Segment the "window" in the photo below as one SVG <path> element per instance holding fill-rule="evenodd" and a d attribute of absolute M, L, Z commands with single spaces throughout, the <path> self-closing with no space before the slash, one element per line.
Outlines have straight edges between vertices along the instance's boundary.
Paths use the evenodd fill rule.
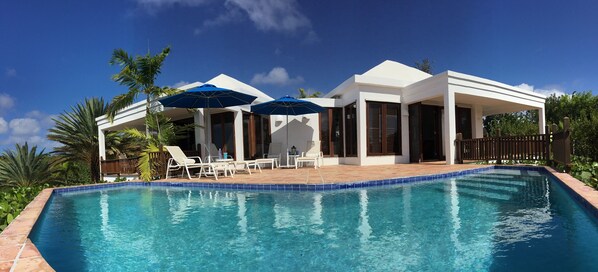
<path fill-rule="evenodd" d="M 235 156 L 234 131 L 234 112 L 223 112 L 225 113 L 211 114 L 212 141 L 216 146 L 218 148 L 222 149 L 222 152 L 228 152 L 228 154 L 236 158 Z"/>
<path fill-rule="evenodd" d="M 188 118 L 171 122 L 175 125 L 175 131 L 177 132 L 176 145 L 180 147 L 183 151 L 189 151 L 196 150 L 195 136 L 194 125 L 194 118 Z"/>
<path fill-rule="evenodd" d="M 342 108 L 329 108 L 325 111 L 320 113 L 320 132 L 321 150 L 325 156 L 338 157 L 342 157 L 343 143 L 343 138 L 342 119 L 343 117 Z"/>
<path fill-rule="evenodd" d="M 262 158 L 263 154 L 267 154 L 267 149 L 271 140 L 270 137 L 270 123 L 269 116 L 265 115 L 260 115 L 244 112 L 243 115 L 243 132 L 244 154 L 244 158 L 247 160 Z"/>
<path fill-rule="evenodd" d="M 401 136 L 401 127 L 400 104 L 394 103 L 371 102 L 367 102 L 367 109 L 366 113 L 367 117 L 367 155 L 401 155 L 402 151 Z"/>
<path fill-rule="evenodd" d="M 357 157 L 357 138 L 356 103 L 351 103 L 353 104 L 348 105 L 344 108 L 345 112 L 345 147 L 346 145 L 345 154 L 346 157 Z"/>
<path fill-rule="evenodd" d="M 456 107 L 456 132 L 458 133 L 462 133 L 463 137 L 463 139 L 470 139 L 472 138 L 471 117 L 471 109 L 467 108 Z"/>

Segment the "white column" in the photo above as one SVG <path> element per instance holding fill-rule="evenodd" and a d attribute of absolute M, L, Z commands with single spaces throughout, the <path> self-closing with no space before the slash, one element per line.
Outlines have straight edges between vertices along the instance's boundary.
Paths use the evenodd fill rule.
<path fill-rule="evenodd" d="M 443 135 L 446 160 L 446 164 L 450 165 L 454 164 L 455 154 L 455 149 L 454 142 L 456 137 L 455 108 L 455 96 L 454 91 L 449 88 L 445 91 L 444 100 L 444 129 L 445 135 Z"/>
<path fill-rule="evenodd" d="M 473 105 L 472 110 L 472 138 L 483 138 L 483 110 L 481 105 Z"/>
<path fill-rule="evenodd" d="M 410 161 L 410 157 L 409 134 L 409 114 L 408 107 L 407 103 L 401 102 L 401 131 L 402 155 L 404 159 L 403 159 L 402 163 L 409 163 Z"/>
<path fill-rule="evenodd" d="M 235 134 L 234 132 L 235 137 L 234 142 L 235 140 L 235 160 L 239 161 L 243 161 L 244 159 L 244 155 L 243 132 L 243 128 L 242 111 L 240 108 L 234 111 L 234 126 Z"/>
<path fill-rule="evenodd" d="M 361 93 L 360 92 L 356 105 L 356 110 L 357 136 L 357 147 L 358 153 L 359 165 L 363 165 L 366 164 L 367 152 L 367 129 L 366 102 Z"/>
<path fill-rule="evenodd" d="M 541 108 L 537 110 L 539 111 L 538 115 L 539 121 L 538 119 L 539 130 L 539 134 L 543 134 L 546 133 L 545 130 L 546 123 L 545 118 L 545 110 L 544 106 Z"/>
<path fill-rule="evenodd" d="M 106 155 L 105 138 L 105 134 L 103 130 L 102 129 L 98 129 L 98 135 L 99 153 L 100 159 L 101 161 L 103 157 L 104 161 L 106 159 Z"/>

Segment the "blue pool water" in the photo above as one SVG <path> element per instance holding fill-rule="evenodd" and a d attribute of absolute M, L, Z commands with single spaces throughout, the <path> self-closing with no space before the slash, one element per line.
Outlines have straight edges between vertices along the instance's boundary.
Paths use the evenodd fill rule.
<path fill-rule="evenodd" d="M 580 207 L 558 184 L 535 170 L 494 169 L 485 172 L 443 180 L 399 186 L 323 192 L 244 192 L 172 187 L 130 187 L 82 192 L 54 194 L 30 237 L 48 262 L 58 271 L 267 271 L 271 270 L 302 271 L 483 271 L 589 271 L 598 267 L 598 221 Z"/>

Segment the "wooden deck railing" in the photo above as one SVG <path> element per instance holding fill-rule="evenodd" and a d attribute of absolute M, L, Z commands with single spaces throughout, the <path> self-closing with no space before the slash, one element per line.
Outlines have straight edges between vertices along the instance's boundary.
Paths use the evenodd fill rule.
<path fill-rule="evenodd" d="M 123 175 L 136 174 L 138 173 L 137 168 L 138 163 L 140 158 L 130 158 L 126 159 L 104 160 L 100 161 L 101 169 L 101 176 L 108 175 Z"/>
<path fill-rule="evenodd" d="M 461 163 L 465 160 L 471 160 L 482 161 L 495 160 L 500 163 L 504 160 L 541 160 L 545 161 L 549 160 L 550 135 L 546 134 L 540 134 L 536 135 L 514 136 L 493 137 L 470 139 L 456 140 L 457 150 L 457 162 Z"/>
<path fill-rule="evenodd" d="M 455 141 L 456 149 L 456 163 L 462 163 L 466 160 L 477 161 L 489 161 L 493 160 L 500 164 L 504 160 L 524 160 L 543 161 L 561 164 L 568 170 L 571 164 L 571 135 L 569 125 L 569 118 L 565 117 L 563 131 L 558 132 L 555 124 L 551 129 L 547 126 L 545 130 L 546 134 L 529 135 L 519 136 L 507 136 L 491 137 L 471 139 L 462 139 L 462 135 L 458 133 Z"/>

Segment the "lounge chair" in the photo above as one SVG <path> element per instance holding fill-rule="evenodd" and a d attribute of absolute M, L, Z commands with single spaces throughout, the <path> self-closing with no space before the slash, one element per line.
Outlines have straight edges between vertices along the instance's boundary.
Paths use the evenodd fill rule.
<path fill-rule="evenodd" d="M 297 169 L 300 164 L 307 163 L 312 163 L 314 164 L 314 168 L 320 167 L 321 165 L 320 160 L 322 160 L 323 156 L 323 152 L 320 151 L 320 142 L 318 141 L 308 141 L 307 144 L 307 148 L 305 152 L 302 152 L 301 156 L 295 158 L 295 168 Z"/>
<path fill-rule="evenodd" d="M 187 174 L 189 179 L 191 179 L 191 177 L 189 169 L 196 168 L 200 168 L 200 177 L 202 173 L 206 175 L 212 173 L 217 181 L 218 177 L 218 172 L 222 170 L 225 175 L 226 171 L 230 171 L 227 166 L 222 164 L 204 163 L 202 162 L 201 157 L 197 156 L 187 157 L 181 149 L 177 146 L 165 146 L 166 150 L 170 153 L 171 157 L 168 161 L 166 175 L 166 179 L 168 179 L 170 170 L 178 170 L 184 168 Z"/>
<path fill-rule="evenodd" d="M 271 161 L 272 165 L 272 169 L 274 166 L 279 167 L 282 154 L 282 144 L 278 142 L 273 142 L 269 144 L 268 154 L 267 154 L 263 157 L 269 159 L 274 159 Z M 265 160 L 259 159 L 259 163 L 269 163 Z"/>
<path fill-rule="evenodd" d="M 191 168 L 198 168 L 209 167 L 209 165 L 201 163 L 201 158 L 197 156 L 187 157 L 181 149 L 177 146 L 165 146 L 166 150 L 170 153 L 171 157 L 168 161 L 166 175 L 166 179 L 170 178 L 169 177 L 169 172 L 172 170 L 178 170 L 184 168 L 190 180 L 191 178 L 189 170 Z M 196 161 L 198 158 L 199 162 Z"/>

